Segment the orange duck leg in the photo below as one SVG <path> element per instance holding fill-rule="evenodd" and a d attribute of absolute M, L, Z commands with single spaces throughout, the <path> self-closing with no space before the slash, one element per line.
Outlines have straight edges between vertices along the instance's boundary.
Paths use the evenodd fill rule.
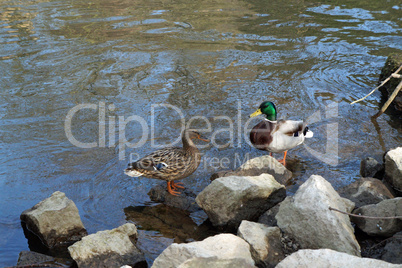
<path fill-rule="evenodd" d="M 178 188 L 184 189 L 185 187 L 181 186 L 184 184 L 182 182 L 176 183 L 173 182 L 175 181 L 168 181 L 167 184 L 167 189 L 169 193 L 175 196 L 181 195 L 179 191 L 174 191 Z"/>
<path fill-rule="evenodd" d="M 285 150 L 283 159 L 279 160 L 278 161 L 284 165 L 285 166 L 286 166 L 286 162 L 287 150 L 286 152 Z"/>

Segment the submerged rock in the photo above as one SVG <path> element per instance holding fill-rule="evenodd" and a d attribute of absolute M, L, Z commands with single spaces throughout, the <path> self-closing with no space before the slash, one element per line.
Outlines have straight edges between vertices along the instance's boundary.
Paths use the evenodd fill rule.
<path fill-rule="evenodd" d="M 385 176 L 386 178 L 393 187 L 400 193 L 402 193 L 402 147 L 398 147 L 398 148 L 388 151 L 385 156 Z"/>
<path fill-rule="evenodd" d="M 363 177 L 374 177 L 380 179 L 384 169 L 383 165 L 373 158 L 369 157 L 368 157 L 361 161 L 360 168 L 360 175 Z"/>
<path fill-rule="evenodd" d="M 221 171 L 214 173 L 211 177 L 211 181 L 221 177 L 238 176 L 258 176 L 262 174 L 269 174 L 273 176 L 277 182 L 286 186 L 292 177 L 292 172 L 287 169 L 274 158 L 268 155 L 254 158 L 247 161 L 237 169 L 235 171 L 229 170 Z"/>
<path fill-rule="evenodd" d="M 87 234 L 79 215 L 78 209 L 72 200 L 68 199 L 64 193 L 56 191 L 48 198 L 38 203 L 30 209 L 24 211 L 20 216 L 21 220 L 25 225 L 28 233 L 31 232 L 37 237 L 38 237 L 45 247 L 49 250 L 50 254 L 57 256 L 66 256 L 67 252 L 67 247 L 79 240 Z M 33 240 L 32 236 L 28 236 L 27 238 Z"/>
<path fill-rule="evenodd" d="M 280 205 L 279 211 L 276 217 L 278 226 L 283 231 L 293 237 L 304 248 L 328 248 L 358 256 L 360 256 L 360 247 L 354 235 L 354 230 L 351 224 L 348 216 L 329 210 L 330 207 L 349 212 L 353 209 L 354 205 L 352 201 L 342 198 L 339 195 L 333 188 L 323 177 L 316 175 L 312 175 L 306 182 L 302 184 L 293 197 L 287 197 Z"/>
<path fill-rule="evenodd" d="M 125 224 L 112 230 L 100 231 L 94 234 L 88 235 L 68 248 L 71 256 L 76 262 L 79 268 L 94 267 L 119 267 L 127 264 L 128 265 L 139 267 L 147 267 L 143 253 L 133 244 L 132 240 L 136 240 L 138 235 L 136 226 L 130 222 Z"/>
<path fill-rule="evenodd" d="M 277 182 L 270 174 L 263 174 L 262 175 L 253 177 L 239 177 L 235 176 L 219 178 L 215 180 L 209 185 L 197 196 L 196 201 L 201 208 L 205 211 L 213 225 L 225 229 L 232 230 L 236 230 L 240 224 L 242 220 L 257 220 L 261 214 L 284 199 L 286 195 L 285 187 Z"/>
<path fill-rule="evenodd" d="M 209 263 L 213 262 L 224 263 L 244 263 L 248 266 L 255 266 L 250 251 L 250 247 L 248 243 L 239 237 L 232 234 L 221 234 L 207 238 L 202 241 L 180 244 L 174 243 L 167 247 L 155 260 L 151 268 L 162 268 L 185 267 L 202 267 L 199 263 Z M 212 267 L 244 267 L 242 266 L 213 266 Z M 184 264 L 185 262 L 190 260 L 194 263 Z M 191 266 L 195 263 L 197 266 Z"/>
<path fill-rule="evenodd" d="M 202 240 L 217 233 L 215 229 L 208 222 L 196 224 L 188 211 L 183 210 L 162 204 L 158 204 L 153 206 L 146 206 L 128 207 L 124 209 L 126 220 L 134 223 L 139 226 L 141 226 L 143 230 L 153 230 L 165 238 L 172 239 L 177 243 Z M 205 214 L 204 218 L 208 218 Z M 204 213 L 201 209 L 200 212 Z"/>
<path fill-rule="evenodd" d="M 377 179 L 373 178 L 361 178 L 339 190 L 339 194 L 343 197 L 348 199 L 354 202 L 356 207 L 360 207 L 365 205 L 378 203 L 381 201 L 394 198 L 393 194 L 389 190 L 383 183 L 383 182 Z"/>
<path fill-rule="evenodd" d="M 242 221 L 236 234 L 250 244 L 252 256 L 258 267 L 273 267 L 286 257 L 285 256 L 281 244 L 281 230 L 277 227 L 270 227 L 263 224 L 247 221 Z"/>
<path fill-rule="evenodd" d="M 363 218 L 351 217 L 352 221 L 364 232 L 375 237 L 376 235 L 389 237 L 402 230 L 402 219 L 373 219 Z M 402 197 L 398 198 L 384 200 L 377 204 L 363 206 L 353 211 L 354 214 L 377 217 L 387 217 L 402 216 Z"/>
<path fill-rule="evenodd" d="M 304 249 L 296 252 L 287 257 L 276 266 L 276 268 L 303 267 L 321 267 L 342 268 L 346 267 L 351 268 L 379 268 L 377 267 L 386 268 L 391 268 L 402 267 L 399 265 L 391 264 L 384 261 L 374 259 L 357 257 L 344 253 L 329 249 L 318 249 L 314 250 L 310 249 Z"/>

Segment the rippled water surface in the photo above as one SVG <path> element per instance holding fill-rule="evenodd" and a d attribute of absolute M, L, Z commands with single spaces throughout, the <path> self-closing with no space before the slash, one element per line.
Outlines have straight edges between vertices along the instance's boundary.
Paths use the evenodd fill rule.
<path fill-rule="evenodd" d="M 256 121 L 248 121 L 248 116 L 265 100 L 275 101 L 280 118 L 307 119 L 316 136 L 288 153 L 288 166 L 294 173 L 293 184 L 287 188 L 290 194 L 312 174 L 321 174 L 337 189 L 359 178 L 359 165 L 362 158 L 372 156 L 379 160 L 387 149 L 401 145 L 401 124 L 398 118 L 385 113 L 374 122 L 369 119 L 380 107 L 380 93 L 374 93 L 363 102 L 350 106 L 350 102 L 364 96 L 377 85 L 379 74 L 388 54 L 402 51 L 402 6 L 399 1 L 210 1 L 52 1 L 0 1 L 0 164 L 0 265 L 15 265 L 20 251 L 29 249 L 20 224 L 19 214 L 59 189 L 77 204 L 84 224 L 90 233 L 116 227 L 128 221 L 134 221 L 140 228 L 139 245 L 150 263 L 168 244 L 204 238 L 200 215 L 177 215 L 183 212 L 171 211 L 150 202 L 147 192 L 159 181 L 144 178 L 135 180 L 122 174 L 131 153 L 142 155 L 175 141 L 180 134 L 182 121 L 196 128 L 208 128 L 208 121 L 212 132 L 203 134 L 213 140 L 208 147 L 201 150 L 205 157 L 198 170 L 184 181 L 186 186 L 198 194 L 207 184 L 210 176 L 220 166 L 213 158 L 226 159 L 221 165 L 234 169 L 247 157 L 262 156 L 263 152 L 250 147 L 244 134 Z M 182 227 L 159 217 L 157 213 L 171 215 L 193 230 L 184 237 L 173 230 Z M 81 148 L 76 142 L 85 143 L 89 148 Z"/>

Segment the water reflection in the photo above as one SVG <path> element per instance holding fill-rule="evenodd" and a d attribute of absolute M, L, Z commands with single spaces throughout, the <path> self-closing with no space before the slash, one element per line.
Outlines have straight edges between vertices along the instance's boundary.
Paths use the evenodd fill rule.
<path fill-rule="evenodd" d="M 0 172 L 0 230 L 8 235 L 0 242 L 0 258 L 7 266 L 14 265 L 19 251 L 28 247 L 19 226 L 19 214 L 57 190 L 63 191 L 77 204 L 86 227 L 91 233 L 108 228 L 114 228 L 126 221 L 125 208 L 132 206 L 159 211 L 150 205 L 147 193 L 156 181 L 145 179 L 131 179 L 122 174 L 131 152 L 144 155 L 153 151 L 152 141 L 163 146 L 180 136 L 181 118 L 171 111 L 157 109 L 152 119 L 152 104 L 168 104 L 180 108 L 187 123 L 192 116 L 203 116 L 212 123 L 213 131 L 231 127 L 229 121 L 216 118 L 224 115 L 233 122 L 236 133 L 234 143 L 221 148 L 211 147 L 203 151 L 205 160 L 215 157 L 233 159 L 235 154 L 240 158 L 260 156 L 260 152 L 249 146 L 243 132 L 248 115 L 264 100 L 275 101 L 281 118 L 308 119 L 317 113 L 321 116 L 312 126 L 316 137 L 306 145 L 317 152 L 325 153 L 327 124 L 338 123 L 338 166 L 330 166 L 301 146 L 291 151 L 289 166 L 295 174 L 292 185 L 288 189 L 291 194 L 311 174 L 321 174 L 337 188 L 349 183 L 359 176 L 359 160 L 371 155 L 380 161 L 385 150 L 401 144 L 400 118 L 384 115 L 374 123 L 369 119 L 379 107 L 380 95 L 376 93 L 357 105 L 349 106 L 350 102 L 363 96 L 376 86 L 380 70 L 388 53 L 402 51 L 400 2 L 360 1 L 286 1 L 204 1 L 200 2 L 170 1 L 73 1 L 39 1 L 0 1 L 0 26 L 0 136 L 2 168 Z M 63 124 L 67 113 L 79 103 L 101 103 L 115 107 L 107 110 L 105 128 L 109 138 L 110 118 L 115 118 L 115 142 L 100 148 L 83 149 L 73 146 L 67 139 Z M 147 137 L 147 143 L 139 148 L 125 148 L 126 161 L 119 161 L 118 116 L 139 115 L 149 126 L 154 119 L 156 135 Z M 174 232 L 177 226 L 166 228 L 162 225 L 158 230 L 149 228 L 140 231 L 145 240 L 138 242 L 151 252 L 150 262 L 174 239 L 181 241 L 200 235 L 188 232 L 185 237 Z M 72 134 L 82 142 L 100 142 L 99 111 L 87 109 L 76 114 L 72 123 Z M 218 168 L 206 160 L 184 183 L 197 194 L 209 183 L 209 176 Z M 127 142 L 137 142 L 143 134 L 139 124 L 127 124 L 125 136 Z M 332 103 L 337 103 L 339 112 L 336 118 L 327 119 L 326 107 Z M 215 136 L 218 144 L 227 144 L 231 137 L 223 132 Z M 192 126 L 205 128 L 204 120 L 195 120 Z M 187 215 L 182 220 L 195 227 Z"/>

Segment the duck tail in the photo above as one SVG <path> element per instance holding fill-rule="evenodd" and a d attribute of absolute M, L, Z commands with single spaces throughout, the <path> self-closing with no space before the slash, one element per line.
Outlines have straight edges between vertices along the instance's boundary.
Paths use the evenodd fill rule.
<path fill-rule="evenodd" d="M 135 162 L 130 164 L 127 166 L 129 167 L 124 170 L 124 172 L 125 174 L 131 177 L 139 177 L 143 175 L 143 173 L 138 171 L 137 168 L 137 162 Z"/>
<path fill-rule="evenodd" d="M 313 136 L 313 132 L 308 129 L 310 128 L 306 127 L 305 128 L 303 132 L 304 137 L 307 138 L 312 138 Z"/>

